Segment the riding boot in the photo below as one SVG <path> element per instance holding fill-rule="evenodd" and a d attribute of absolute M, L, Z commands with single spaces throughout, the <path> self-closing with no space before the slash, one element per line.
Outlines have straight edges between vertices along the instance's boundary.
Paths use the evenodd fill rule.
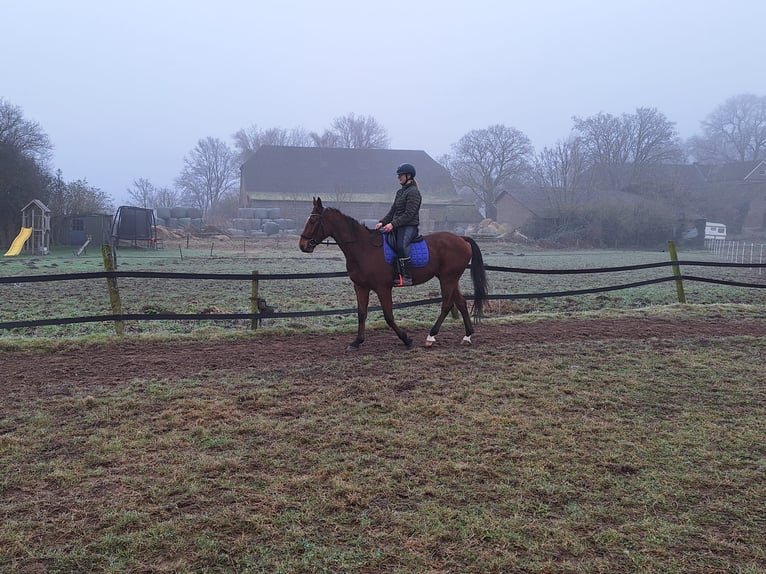
<path fill-rule="evenodd" d="M 413 283 L 412 279 L 412 275 L 411 258 L 399 258 L 399 268 L 401 280 L 394 285 L 396 286 L 412 286 Z"/>

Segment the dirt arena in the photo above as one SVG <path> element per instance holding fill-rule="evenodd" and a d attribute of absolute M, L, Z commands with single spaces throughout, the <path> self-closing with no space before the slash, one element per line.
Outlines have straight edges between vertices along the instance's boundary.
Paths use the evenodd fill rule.
<path fill-rule="evenodd" d="M 108 385 L 139 378 L 190 377 L 202 372 L 245 369 L 262 364 L 266 356 L 272 370 L 282 365 L 297 368 L 344 355 L 353 335 L 348 333 L 327 335 L 281 335 L 264 333 L 260 338 L 235 341 L 198 341 L 161 343 L 127 336 L 119 344 L 64 347 L 58 351 L 0 350 L 0 363 L 3 375 L 0 395 L 16 401 L 43 395 L 70 394 L 87 392 L 87 387 Z M 620 339 L 671 340 L 741 336 L 766 336 L 766 321 L 722 319 L 713 321 L 697 319 L 620 318 L 601 320 L 549 320 L 513 325 L 478 325 L 473 338 L 474 346 L 521 345 Z M 423 345 L 427 330 L 409 330 L 417 345 L 409 352 L 390 330 L 368 330 L 366 341 L 356 355 L 391 353 L 428 353 Z M 461 328 L 452 326 L 440 332 L 435 349 L 452 349 L 460 353 Z"/>

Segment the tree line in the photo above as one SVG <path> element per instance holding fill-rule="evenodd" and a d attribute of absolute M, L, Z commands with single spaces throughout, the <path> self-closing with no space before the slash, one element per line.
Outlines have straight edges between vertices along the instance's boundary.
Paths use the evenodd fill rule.
<path fill-rule="evenodd" d="M 563 139 L 536 152 L 529 138 L 517 128 L 500 124 L 467 132 L 438 161 L 448 169 L 459 192 L 473 198 L 489 219 L 497 218 L 497 200 L 503 192 L 524 187 L 541 194 L 557 216 L 548 224 L 560 230 L 581 230 L 588 226 L 610 226 L 611 213 L 596 214 L 582 210 L 583 198 L 597 186 L 607 189 L 650 193 L 640 187 L 641 175 L 658 166 L 692 162 L 707 164 L 766 159 L 766 96 L 743 94 L 731 97 L 713 109 L 701 123 L 701 132 L 683 142 L 672 121 L 656 108 L 644 107 L 619 115 L 601 112 L 589 117 L 573 117 L 570 133 Z M 204 137 L 183 157 L 183 166 L 172 187 L 157 185 L 139 176 L 126 191 L 135 205 L 146 207 L 170 207 L 181 204 L 196 206 L 209 215 L 236 207 L 240 165 L 262 145 L 388 149 L 390 142 L 387 131 L 374 117 L 352 114 L 336 118 L 321 134 L 300 128 L 262 128 L 254 124 L 231 135 L 231 143 L 214 137 Z M 114 208 L 108 195 L 83 180 L 65 182 L 61 172 L 51 169 L 52 143 L 40 124 L 25 117 L 21 108 L 0 98 L 0 239 L 8 243 L 17 230 L 18 213 L 30 199 L 43 199 L 55 215 L 111 212 Z M 651 213 L 634 216 L 635 221 L 651 220 Z M 670 197 L 675 190 L 665 190 L 661 192 Z"/>

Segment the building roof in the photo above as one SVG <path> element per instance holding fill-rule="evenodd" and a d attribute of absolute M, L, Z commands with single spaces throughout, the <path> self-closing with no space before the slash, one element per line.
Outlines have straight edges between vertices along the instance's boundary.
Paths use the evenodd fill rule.
<path fill-rule="evenodd" d="M 711 165 L 699 165 L 700 170 L 704 173 L 705 177 L 708 182 L 740 182 L 744 181 L 761 182 L 766 181 L 766 174 L 763 173 L 766 168 L 766 163 L 762 160 L 754 160 L 756 161 L 733 162 Z"/>
<path fill-rule="evenodd" d="M 241 192 L 252 199 L 309 199 L 314 196 L 321 196 L 329 199 L 342 198 L 347 201 L 390 201 L 392 192 L 397 189 L 398 184 L 395 173 L 397 166 L 403 163 L 412 163 L 417 171 L 416 177 L 424 200 L 458 200 L 454 185 L 447 170 L 422 150 L 359 149 L 279 146 L 264 145 L 260 147 L 241 167 Z"/>

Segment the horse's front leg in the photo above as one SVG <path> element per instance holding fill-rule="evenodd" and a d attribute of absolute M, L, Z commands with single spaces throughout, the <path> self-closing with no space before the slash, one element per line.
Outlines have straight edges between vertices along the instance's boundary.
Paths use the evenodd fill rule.
<path fill-rule="evenodd" d="M 393 330 L 405 345 L 407 349 L 411 349 L 413 345 L 413 341 L 404 330 L 399 328 L 394 319 L 393 312 L 392 287 L 376 291 L 383 311 L 384 318 L 389 327 Z"/>
<path fill-rule="evenodd" d="M 357 335 L 355 339 L 347 348 L 348 351 L 357 351 L 365 339 L 365 327 L 368 310 L 370 290 L 369 288 L 364 288 L 354 283 L 354 287 L 357 301 L 357 312 L 358 324 Z"/>

